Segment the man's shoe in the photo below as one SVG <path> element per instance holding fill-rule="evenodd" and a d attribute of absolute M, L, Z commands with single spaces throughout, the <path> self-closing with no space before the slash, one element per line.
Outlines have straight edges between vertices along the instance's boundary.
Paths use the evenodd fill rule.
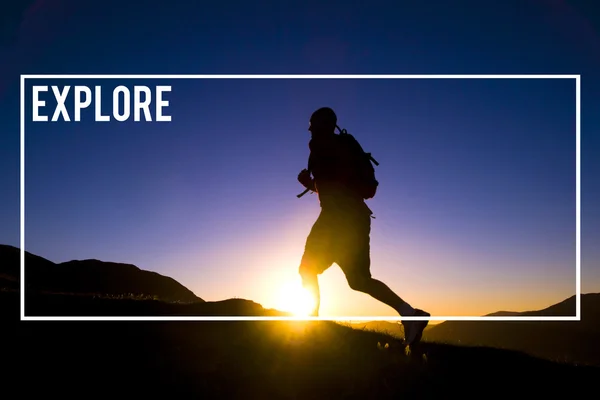
<path fill-rule="evenodd" d="M 423 332 L 427 325 L 429 321 L 427 320 L 419 321 L 421 320 L 410 320 L 408 321 L 402 321 L 404 328 L 404 341 L 406 345 L 415 345 L 421 340 Z M 424 311 L 419 309 L 415 309 L 415 314 L 412 316 L 419 317 L 430 317 L 430 314 Z"/>

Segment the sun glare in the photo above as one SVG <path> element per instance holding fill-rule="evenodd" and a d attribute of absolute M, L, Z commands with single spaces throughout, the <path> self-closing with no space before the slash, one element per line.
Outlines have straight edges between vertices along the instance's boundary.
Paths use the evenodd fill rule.
<path fill-rule="evenodd" d="M 311 294 L 303 288 L 300 282 L 291 282 L 281 286 L 279 297 L 276 308 L 280 310 L 280 311 L 289 312 L 299 317 L 305 317 L 310 315 L 314 308 L 315 302 Z"/>

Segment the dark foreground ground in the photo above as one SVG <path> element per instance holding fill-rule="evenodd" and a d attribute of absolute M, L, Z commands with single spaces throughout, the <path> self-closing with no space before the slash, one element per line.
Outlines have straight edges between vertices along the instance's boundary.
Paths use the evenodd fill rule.
<path fill-rule="evenodd" d="M 0 296 L 2 357 L 0 378 L 4 393 L 19 393 L 20 397 L 35 396 L 70 398 L 175 398 L 181 396 L 255 399 L 285 398 L 294 399 L 339 398 L 398 398 L 412 394 L 427 398 L 450 394 L 470 398 L 484 398 L 500 396 L 577 396 L 595 392 L 600 376 L 600 369 L 557 364 L 510 351 L 487 348 L 467 348 L 423 342 L 422 349 L 427 356 L 407 357 L 390 337 L 376 333 L 358 331 L 329 322 L 67 322 L 19 321 L 19 301 L 17 292 L 2 292 Z M 141 305 L 121 300 L 112 300 L 113 309 L 119 304 L 121 313 Z M 81 298 L 69 297 L 58 302 L 64 306 L 81 302 Z M 46 302 L 39 296 L 36 304 L 57 306 L 56 296 Z M 378 350 L 377 342 L 393 344 L 389 350 Z"/>

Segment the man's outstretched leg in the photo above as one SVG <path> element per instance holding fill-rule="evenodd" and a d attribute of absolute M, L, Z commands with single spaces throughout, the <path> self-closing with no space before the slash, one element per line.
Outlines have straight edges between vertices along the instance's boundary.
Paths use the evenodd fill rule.
<path fill-rule="evenodd" d="M 422 310 L 414 308 L 395 293 L 384 283 L 365 274 L 359 275 L 347 274 L 347 279 L 350 287 L 355 290 L 368 294 L 374 298 L 391 307 L 395 310 L 402 316 L 410 316 L 429 317 L 430 314 Z M 402 321 L 405 332 L 405 340 L 407 344 L 416 344 L 421 338 L 423 332 L 428 324 L 427 320 L 423 321 Z"/>

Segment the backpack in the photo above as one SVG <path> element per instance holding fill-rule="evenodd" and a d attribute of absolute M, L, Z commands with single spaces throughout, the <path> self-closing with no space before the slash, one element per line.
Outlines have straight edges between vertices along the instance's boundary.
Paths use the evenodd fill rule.
<path fill-rule="evenodd" d="M 380 164 L 372 157 L 371 153 L 367 153 L 353 135 L 349 134 L 346 129 L 341 129 L 338 127 L 339 132 L 339 137 L 345 145 L 349 147 L 350 151 L 354 153 L 356 157 L 357 175 L 357 190 L 364 200 L 373 198 L 376 194 L 379 183 L 376 179 L 374 165 L 378 166 Z"/>
<path fill-rule="evenodd" d="M 372 157 L 371 153 L 366 153 L 363 149 L 359 142 L 355 139 L 353 135 L 349 134 L 346 129 L 340 129 L 337 125 L 336 127 L 340 132 L 338 136 L 343 146 L 348 146 L 349 150 L 356 156 L 357 175 L 356 190 L 364 200 L 370 199 L 375 196 L 379 183 L 375 177 L 374 163 L 377 167 L 380 164 Z M 308 192 L 309 192 L 309 188 L 297 195 L 298 199 Z"/>

